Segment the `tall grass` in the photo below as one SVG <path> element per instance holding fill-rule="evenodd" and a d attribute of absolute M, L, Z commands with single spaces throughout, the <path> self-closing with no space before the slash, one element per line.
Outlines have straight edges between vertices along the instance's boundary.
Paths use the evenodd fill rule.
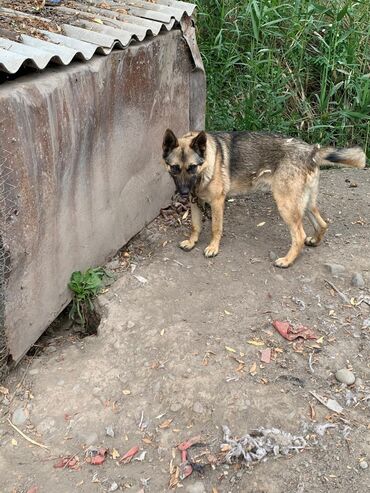
<path fill-rule="evenodd" d="M 301 137 L 310 142 L 330 143 L 339 146 L 355 144 L 368 148 L 370 133 L 370 7 L 368 0 L 357 1 L 333 0 L 295 0 L 289 1 L 267 0 L 198 0 L 198 40 L 207 72 L 208 95 L 207 128 L 214 130 L 270 130 Z"/>

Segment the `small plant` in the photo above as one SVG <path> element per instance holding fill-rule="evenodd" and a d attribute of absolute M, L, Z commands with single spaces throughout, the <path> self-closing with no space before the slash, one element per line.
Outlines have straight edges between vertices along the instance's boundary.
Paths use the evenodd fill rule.
<path fill-rule="evenodd" d="M 102 268 L 98 267 L 99 268 L 90 268 L 84 272 L 78 271 L 72 273 L 70 281 L 68 284 L 69 289 L 73 292 L 72 304 L 69 315 L 72 320 L 83 327 L 83 329 L 89 332 L 95 332 L 100 322 L 100 316 L 96 326 L 96 321 L 97 314 L 94 305 L 93 300 L 101 291 L 105 284 L 104 279 L 111 276 Z"/>

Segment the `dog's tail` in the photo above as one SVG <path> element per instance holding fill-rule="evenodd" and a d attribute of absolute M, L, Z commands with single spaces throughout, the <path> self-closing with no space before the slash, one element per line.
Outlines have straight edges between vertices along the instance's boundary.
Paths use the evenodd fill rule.
<path fill-rule="evenodd" d="M 316 151 L 314 157 L 314 161 L 316 161 L 320 167 L 322 166 L 334 164 L 357 168 L 361 169 L 365 168 L 366 164 L 366 156 L 363 150 L 359 147 L 345 148 L 341 149 L 329 148 L 321 148 L 316 147 Z"/>

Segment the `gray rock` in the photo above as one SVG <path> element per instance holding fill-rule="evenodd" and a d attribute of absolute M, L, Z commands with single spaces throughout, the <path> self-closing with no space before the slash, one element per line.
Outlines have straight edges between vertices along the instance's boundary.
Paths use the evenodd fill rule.
<path fill-rule="evenodd" d="M 278 257 L 278 256 L 274 251 L 270 251 L 269 253 L 269 257 L 271 261 L 275 261 Z"/>
<path fill-rule="evenodd" d="M 117 483 L 115 482 L 113 482 L 110 487 L 108 491 L 111 492 L 117 491 L 119 487 Z"/>
<path fill-rule="evenodd" d="M 344 266 L 339 264 L 326 263 L 325 265 L 324 263 L 325 268 L 335 277 L 337 277 L 341 276 L 345 273 L 345 269 L 346 270 Z"/>
<path fill-rule="evenodd" d="M 106 427 L 106 435 L 110 437 L 114 438 L 115 435 L 112 425 L 110 425 Z"/>
<path fill-rule="evenodd" d="M 134 327 L 135 325 L 136 324 L 132 321 L 130 319 L 127 323 L 127 328 L 130 329 Z"/>
<path fill-rule="evenodd" d="M 360 468 L 365 470 L 366 469 L 368 468 L 368 463 L 366 461 L 362 460 L 359 464 Z"/>
<path fill-rule="evenodd" d="M 361 273 L 354 273 L 351 280 L 351 285 L 358 288 L 363 289 L 365 286 L 365 282 L 363 277 Z"/>
<path fill-rule="evenodd" d="M 195 413 L 200 414 L 204 413 L 204 409 L 203 405 L 199 402 L 195 402 L 193 406 L 193 410 Z"/>
<path fill-rule="evenodd" d="M 186 492 L 189 493 L 206 493 L 206 490 L 202 482 L 198 481 L 194 482 L 196 483 L 187 486 Z"/>
<path fill-rule="evenodd" d="M 30 375 L 37 375 L 39 373 L 39 369 L 35 368 L 33 370 L 32 368 L 29 372 Z"/>
<path fill-rule="evenodd" d="M 175 402 L 171 404 L 170 409 L 173 412 L 178 412 L 181 408 L 182 407 L 181 403 L 177 402 Z"/>
<path fill-rule="evenodd" d="M 47 417 L 39 423 L 36 428 L 38 433 L 42 434 L 49 433 L 53 432 L 55 429 L 55 421 L 54 419 L 50 417 Z"/>
<path fill-rule="evenodd" d="M 120 263 L 118 259 L 115 259 L 107 263 L 105 267 L 110 270 L 112 270 L 116 269 L 120 267 Z"/>
<path fill-rule="evenodd" d="M 350 370 L 346 369 L 341 369 L 336 372 L 335 377 L 338 381 L 345 384 L 350 385 L 354 383 L 356 379 L 355 376 Z"/>
<path fill-rule="evenodd" d="M 53 353 L 57 351 L 57 348 L 55 346 L 51 345 L 49 346 L 44 350 L 48 353 Z"/>
<path fill-rule="evenodd" d="M 28 417 L 28 413 L 21 407 L 19 407 L 13 412 L 12 419 L 13 424 L 17 426 L 21 426 L 22 425 L 27 421 Z"/>
<path fill-rule="evenodd" d="M 93 432 L 83 435 L 83 441 L 85 445 L 90 446 L 96 444 L 98 441 L 98 437 L 97 433 Z"/>

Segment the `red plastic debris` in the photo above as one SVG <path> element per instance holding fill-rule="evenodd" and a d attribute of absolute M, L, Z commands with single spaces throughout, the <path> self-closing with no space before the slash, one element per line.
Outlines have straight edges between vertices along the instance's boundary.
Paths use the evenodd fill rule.
<path fill-rule="evenodd" d="M 261 356 L 260 358 L 261 362 L 266 363 L 266 364 L 271 362 L 271 350 L 272 349 L 269 348 L 261 350 Z"/>
<path fill-rule="evenodd" d="M 292 341 L 300 337 L 307 339 L 314 340 L 318 338 L 312 329 L 307 327 L 300 324 L 296 326 L 294 326 L 290 323 L 286 321 L 283 322 L 275 320 L 273 323 L 274 328 L 279 332 L 281 336 L 290 341 Z"/>
<path fill-rule="evenodd" d="M 70 457 L 63 457 L 58 460 L 54 465 L 53 467 L 56 468 L 64 468 L 77 469 L 79 465 L 78 460 L 78 459 L 72 456 Z"/>
<path fill-rule="evenodd" d="M 201 442 L 201 436 L 197 436 L 190 438 L 190 439 L 179 444 L 177 448 L 181 451 L 186 450 L 195 444 Z"/>
<path fill-rule="evenodd" d="M 106 458 L 107 450 L 106 448 L 100 448 L 98 449 L 88 449 L 86 453 L 86 462 L 87 462 L 93 465 L 100 465 L 104 463 Z"/>
<path fill-rule="evenodd" d="M 119 462 L 125 464 L 131 462 L 132 458 L 136 455 L 139 450 L 139 448 L 138 446 L 134 446 L 127 452 L 122 457 Z"/>

